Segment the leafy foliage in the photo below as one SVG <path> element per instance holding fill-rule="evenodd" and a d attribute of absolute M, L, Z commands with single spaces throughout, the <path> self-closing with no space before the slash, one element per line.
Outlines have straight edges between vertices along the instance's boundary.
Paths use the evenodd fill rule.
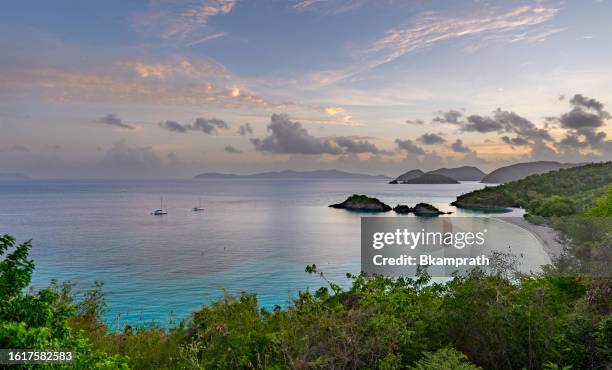
<path fill-rule="evenodd" d="M 586 298 L 589 282 L 583 279 L 547 276 L 521 277 L 511 280 L 501 276 L 475 272 L 465 277 L 457 277 L 447 284 L 434 284 L 424 273 L 416 279 L 391 279 L 379 277 L 352 276 L 353 285 L 347 291 L 322 288 L 313 293 L 304 291 L 288 308 L 270 311 L 259 309 L 254 295 L 227 296 L 195 313 L 187 335 L 190 363 L 202 368 L 360 368 L 475 369 L 479 367 L 496 369 L 542 368 L 546 363 L 577 368 L 605 368 L 612 354 L 610 347 L 609 315 L 601 315 L 589 309 Z M 308 272 L 320 274 L 314 266 L 308 266 Z"/>
<path fill-rule="evenodd" d="M 260 308 L 255 295 L 244 293 L 238 296 L 227 295 L 195 312 L 190 322 L 172 329 L 125 327 L 122 332 L 110 332 L 101 317 L 106 307 L 101 284 L 97 284 L 75 304 L 70 285 L 53 285 L 37 293 L 24 294 L 22 289 L 3 289 L 0 326 L 0 346 L 11 348 L 75 348 L 79 354 L 78 365 L 82 368 L 159 368 L 235 368 L 304 369 L 309 368 L 452 369 L 576 368 L 605 369 L 612 357 L 612 318 L 609 281 L 562 276 L 552 272 L 537 276 L 519 276 L 500 270 L 493 274 L 477 271 L 444 284 L 432 283 L 424 270 L 414 279 L 358 276 L 348 275 L 353 285 L 345 291 L 329 280 L 315 265 L 306 266 L 306 272 L 319 275 L 328 285 L 313 292 L 301 292 L 296 300 L 285 309 L 278 307 L 271 311 Z M 15 247 L 13 237 L 3 236 L 2 252 L 15 248 L 1 263 L 3 287 L 10 281 L 27 286 L 34 267 L 27 257 L 30 242 Z M 508 270 L 512 264 L 499 264 Z"/>
<path fill-rule="evenodd" d="M 2 235 L 0 239 L 0 256 L 5 256 L 0 263 L 0 348 L 57 349 L 72 349 L 76 351 L 76 365 L 85 368 L 126 368 L 127 366 L 123 358 L 99 352 L 92 351 L 87 342 L 82 336 L 73 333 L 69 325 L 69 320 L 75 313 L 75 306 L 65 301 L 61 287 L 54 281 L 49 288 L 34 292 L 24 293 L 30 282 L 34 266 L 33 260 L 28 259 L 31 244 L 30 240 L 17 246 L 15 239 L 8 235 Z"/>
<path fill-rule="evenodd" d="M 425 352 L 423 358 L 418 361 L 412 369 L 417 370 L 477 370 L 482 368 L 470 364 L 466 356 L 460 352 L 457 351 L 451 347 L 445 347 L 433 353 Z"/>
<path fill-rule="evenodd" d="M 588 211 L 588 215 L 595 217 L 612 217 L 612 185 L 610 185 L 607 190 L 606 194 L 602 197 L 597 200 L 594 207 Z"/>
<path fill-rule="evenodd" d="M 493 187 L 489 187 L 459 196 L 453 204 L 459 207 L 472 208 L 521 207 L 529 210 L 531 214 L 546 217 L 570 215 L 593 207 L 595 199 L 604 193 L 612 182 L 612 162 L 605 162 L 569 168 L 538 175 L 532 175 L 520 180 Z"/>

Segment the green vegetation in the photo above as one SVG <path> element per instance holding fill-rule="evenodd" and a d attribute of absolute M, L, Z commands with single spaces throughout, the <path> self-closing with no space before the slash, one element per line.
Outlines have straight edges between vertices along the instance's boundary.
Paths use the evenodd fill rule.
<path fill-rule="evenodd" d="M 125 327 L 122 332 L 109 332 L 101 317 L 106 308 L 100 284 L 89 291 L 76 303 L 72 302 L 70 285 L 56 286 L 34 293 L 22 294 L 23 288 L 28 285 L 34 264 L 27 257 L 30 246 L 29 242 L 22 244 L 2 262 L 0 345 L 5 348 L 76 348 L 80 368 L 186 368 L 258 368 L 279 369 L 292 368 L 471 369 L 560 368 L 567 366 L 577 369 L 605 369 L 612 360 L 612 304 L 609 292 L 611 286 L 593 278 L 559 276 L 553 267 L 544 275 L 522 276 L 506 269 L 486 272 L 476 270 L 468 276 L 457 277 L 445 284 L 432 283 L 423 271 L 416 279 L 352 276 L 352 287 L 344 291 L 320 273 L 314 265 L 307 267 L 306 272 L 320 275 L 328 284 L 314 292 L 304 292 L 286 309 L 277 308 L 271 311 L 259 308 L 255 295 L 244 293 L 236 297 L 228 295 L 196 312 L 190 322 L 171 329 Z M 14 238 L 3 236 L 3 250 L 14 245 Z"/>
<path fill-rule="evenodd" d="M 494 187 L 489 187 L 459 196 L 454 204 L 459 207 L 483 209 L 498 206 L 525 208 L 528 212 L 525 216 L 530 222 L 549 225 L 559 231 L 567 251 L 555 263 L 556 273 L 609 277 L 612 260 L 612 217 L 612 162 L 606 162 L 565 169 L 540 175 L 533 175 L 521 180 Z"/>
<path fill-rule="evenodd" d="M 26 291 L 35 265 L 28 257 L 31 242 L 16 245 L 15 239 L 5 234 L 0 240 L 0 322 L 0 348 L 73 348 L 77 353 L 76 368 L 195 369 L 223 368 L 307 369 L 324 368 L 419 369 L 608 369 L 612 367 L 612 280 L 609 267 L 612 260 L 612 208 L 611 163 L 605 163 L 560 171 L 556 173 L 537 176 L 459 197 L 480 205 L 495 199 L 506 199 L 504 206 L 524 205 L 539 220 L 547 222 L 561 232 L 567 248 L 566 253 L 538 275 L 524 275 L 515 271 L 510 256 L 500 255 L 490 271 L 475 270 L 466 276 L 457 276 L 445 284 L 432 282 L 424 270 L 414 279 L 346 275 L 353 281 L 346 291 L 330 281 L 314 265 L 306 267 L 306 273 L 320 275 L 326 285 L 313 292 L 302 292 L 287 308 L 261 309 L 254 294 L 229 295 L 200 309 L 189 320 L 171 329 L 126 327 L 117 332 L 110 331 L 102 318 L 107 309 L 101 283 L 76 299 L 71 285 L 52 282 L 48 289 Z"/>
<path fill-rule="evenodd" d="M 546 217 L 571 215 L 593 207 L 596 198 L 604 194 L 609 185 L 612 184 L 612 162 L 605 162 L 564 169 L 539 175 L 532 175 L 520 180 L 493 187 L 489 187 L 459 196 L 453 204 L 459 207 L 481 209 L 501 207 L 519 207 L 527 209 L 531 215 Z"/>
<path fill-rule="evenodd" d="M 344 209 L 353 211 L 376 212 L 386 212 L 391 210 L 392 208 L 386 204 L 382 202 L 376 198 L 372 198 L 365 195 L 354 194 L 347 198 L 344 202 L 337 204 L 333 204 L 328 207 L 335 208 Z"/>
<path fill-rule="evenodd" d="M 606 194 L 600 198 L 596 200 L 595 205 L 588 213 L 590 216 L 601 217 L 612 217 L 612 185 L 610 185 L 607 190 Z"/>
<path fill-rule="evenodd" d="M 83 336 L 70 328 L 70 319 L 78 318 L 80 314 L 75 305 L 71 303 L 65 286 L 59 286 L 56 282 L 52 282 L 50 287 L 36 292 L 23 293 L 29 285 L 34 268 L 34 262 L 28 259 L 29 250 L 31 246 L 30 240 L 17 246 L 14 238 L 8 235 L 2 235 L 0 239 L 0 255 L 5 257 L 0 263 L 0 348 L 27 349 L 74 349 L 77 353 L 75 363 L 77 367 L 84 368 L 113 369 L 127 368 L 127 363 L 122 356 L 94 350 Z"/>

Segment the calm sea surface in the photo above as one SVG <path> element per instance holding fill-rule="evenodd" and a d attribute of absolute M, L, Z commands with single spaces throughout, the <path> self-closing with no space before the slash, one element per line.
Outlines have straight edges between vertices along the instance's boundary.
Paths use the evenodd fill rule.
<path fill-rule="evenodd" d="M 187 318 L 193 310 L 223 295 L 224 289 L 231 293 L 245 291 L 257 293 L 261 306 L 285 305 L 300 290 L 317 288 L 324 285 L 320 278 L 304 274 L 304 266 L 314 263 L 332 279 L 344 286 L 349 285 L 344 273 L 358 273 L 360 265 L 360 214 L 329 208 L 329 204 L 340 202 L 353 193 L 372 195 L 393 206 L 398 203 L 413 205 L 418 202 L 427 202 L 441 209 L 456 212 L 452 216 L 474 216 L 449 205 L 457 195 L 483 187 L 478 183 L 464 183 L 456 185 L 390 185 L 378 180 L 260 180 L 177 180 L 167 181 L 103 180 L 37 180 L 0 183 L 0 234 L 9 233 L 21 240 L 33 239 L 32 255 L 37 263 L 33 284 L 36 288 L 46 286 L 52 278 L 76 283 L 77 290 L 85 289 L 97 281 L 103 281 L 110 309 L 108 318 L 114 325 L 157 323 L 165 326 L 171 320 Z M 549 262 L 533 235 L 515 226 L 499 224 L 497 234 L 521 248 L 536 265 Z M 164 216 L 151 216 L 149 211 L 159 207 L 161 195 L 169 214 Z M 190 210 L 200 202 L 206 211 L 196 213 Z"/>

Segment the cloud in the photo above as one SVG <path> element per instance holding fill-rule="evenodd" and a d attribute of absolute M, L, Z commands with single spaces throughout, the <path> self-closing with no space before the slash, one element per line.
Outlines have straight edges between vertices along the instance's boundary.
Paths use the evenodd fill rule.
<path fill-rule="evenodd" d="M 564 114 L 558 119 L 559 122 L 563 128 L 579 130 L 577 129 L 588 129 L 600 127 L 604 125 L 604 121 L 603 117 L 599 114 L 589 112 L 579 107 L 574 107 L 571 111 Z"/>
<path fill-rule="evenodd" d="M 188 131 L 187 127 L 175 121 L 172 121 L 168 120 L 164 122 L 159 123 L 160 127 L 172 132 L 183 133 L 187 133 Z"/>
<path fill-rule="evenodd" d="M 182 56 L 176 56 L 167 60 L 154 62 L 146 60 L 120 60 L 115 62 L 114 66 L 117 71 L 126 74 L 130 71 L 146 81 L 154 81 L 159 80 L 179 83 L 193 83 L 202 84 L 205 90 L 210 90 L 213 86 L 208 85 L 211 83 L 227 82 L 229 86 L 233 78 L 232 74 L 222 65 L 210 59 L 206 58 L 195 60 Z"/>
<path fill-rule="evenodd" d="M 123 141 L 114 142 L 112 147 L 106 152 L 102 161 L 103 164 L 111 168 L 120 172 L 123 170 L 148 170 L 158 168 L 162 163 L 161 159 L 157 155 L 150 146 L 146 147 L 130 147 Z"/>
<path fill-rule="evenodd" d="M 365 153 L 378 154 L 382 152 L 373 144 L 366 140 L 357 140 L 353 138 L 349 137 L 335 137 L 334 140 L 336 144 L 344 149 L 348 153 Z"/>
<path fill-rule="evenodd" d="M 224 121 L 219 119 L 213 118 L 209 119 L 203 118 L 197 118 L 193 124 L 186 124 L 184 125 L 177 122 L 168 120 L 159 124 L 163 128 L 169 131 L 173 132 L 182 133 L 186 133 L 190 131 L 199 131 L 203 132 L 207 134 L 215 134 L 220 129 L 229 129 L 229 125 Z"/>
<path fill-rule="evenodd" d="M 214 118 L 210 119 L 201 118 L 197 118 L 194 123 L 190 127 L 191 130 L 196 130 L 201 131 L 205 133 L 210 134 L 216 133 L 218 129 L 229 129 L 229 125 L 225 121 L 218 119 Z"/>
<path fill-rule="evenodd" d="M 516 145 L 524 145 L 538 141 L 554 141 L 547 130 L 538 128 L 534 123 L 514 112 L 506 111 L 499 108 L 493 112 L 492 116 L 471 115 L 466 118 L 466 121 L 460 122 L 460 130 L 464 132 L 491 133 L 491 132 L 508 133 L 516 134 L 515 138 L 501 139 L 509 144 L 511 140 Z"/>
<path fill-rule="evenodd" d="M 242 136 L 245 136 L 249 134 L 252 134 L 253 132 L 252 125 L 251 127 L 250 123 L 246 123 L 242 125 L 240 125 L 238 130 L 237 133 Z"/>
<path fill-rule="evenodd" d="M 514 147 L 517 146 L 527 146 L 531 148 L 532 154 L 546 152 L 549 156 L 551 150 L 546 143 L 554 143 L 555 141 L 547 129 L 539 128 L 532 122 L 526 118 L 521 116 L 514 112 L 502 110 L 501 108 L 497 108 L 490 116 L 484 116 L 476 114 L 469 115 L 463 119 L 453 115 L 449 118 L 458 126 L 461 132 L 470 132 L 486 134 L 489 133 L 501 133 L 512 134 L 515 136 L 505 135 L 500 138 L 503 142 Z M 458 152 L 466 148 L 459 143 L 455 142 L 451 147 L 452 150 Z M 439 122 L 446 121 L 441 115 Z"/>
<path fill-rule="evenodd" d="M 251 142 L 257 151 L 272 153 L 287 154 L 301 154 L 318 155 L 325 154 L 334 155 L 366 153 L 374 155 L 382 154 L 386 155 L 388 152 L 380 149 L 375 145 L 365 139 L 358 137 L 343 136 L 327 138 L 320 138 L 310 135 L 306 129 L 298 122 L 293 122 L 284 114 L 273 114 L 268 129 L 270 135 L 262 139 L 258 138 L 251 139 Z"/>
<path fill-rule="evenodd" d="M 572 130 L 576 130 L 580 135 L 595 137 L 598 136 L 592 132 L 595 129 L 604 126 L 606 121 L 611 118 L 610 113 L 604 110 L 604 105 L 595 99 L 588 98 L 580 94 L 575 94 L 569 101 L 570 106 L 573 107 L 569 112 L 563 114 L 559 117 L 551 117 L 549 120 L 558 122 L 561 127 Z"/>
<path fill-rule="evenodd" d="M 503 125 L 506 132 L 514 132 L 522 138 L 526 140 L 538 140 L 551 141 L 553 140 L 547 130 L 537 128 L 536 125 L 527 119 L 513 112 L 508 111 L 504 111 L 498 108 L 494 113 L 494 119 Z"/>
<path fill-rule="evenodd" d="M 299 12 L 308 11 L 318 11 L 327 14 L 336 15 L 353 11 L 365 5 L 369 1 L 365 0 L 299 0 L 292 5 L 293 9 Z"/>
<path fill-rule="evenodd" d="M 603 131 L 596 131 L 606 125 L 606 122 L 611 118 L 610 113 L 605 110 L 604 104 L 595 99 L 588 98 L 580 94 L 575 94 L 569 101 L 571 110 L 557 117 L 548 117 L 548 122 L 555 122 L 567 130 L 565 137 L 556 144 L 557 148 L 561 151 L 571 151 L 584 148 L 596 149 L 603 150 L 607 144 L 606 138 L 607 134 Z"/>
<path fill-rule="evenodd" d="M 529 141 L 523 138 L 519 137 L 510 138 L 509 136 L 502 136 L 501 138 L 504 143 L 514 146 L 524 146 L 529 145 Z"/>
<path fill-rule="evenodd" d="M 408 154 L 412 154 L 421 155 L 425 154 L 425 151 L 411 140 L 406 140 L 396 139 L 395 142 L 400 150 L 407 152 Z"/>
<path fill-rule="evenodd" d="M 35 63 L 25 64 L 15 60 L 0 60 L 0 67 L 5 73 L 0 74 L 0 93 L 18 94 L 26 96 L 41 96 L 52 102 L 59 103 L 68 103 L 79 102 L 101 104 L 122 104 L 126 101 L 135 104 L 144 104 L 178 106 L 216 106 L 228 109 L 246 108 L 274 109 L 283 109 L 296 103 L 289 102 L 278 104 L 253 93 L 241 86 L 242 78 L 234 75 L 222 65 L 205 57 L 194 60 L 180 55 L 161 62 L 153 62 L 142 60 L 123 59 L 80 69 L 67 67 L 59 68 Z"/>
<path fill-rule="evenodd" d="M 326 106 L 328 107 L 319 108 L 319 111 L 324 113 L 328 115 L 329 116 L 339 119 L 341 123 L 349 124 L 353 124 L 352 119 L 352 115 L 348 114 L 345 109 L 341 107 L 331 106 Z"/>
<path fill-rule="evenodd" d="M 436 44 L 446 40 L 479 35 L 502 34 L 514 35 L 513 41 L 521 41 L 521 33 L 514 32 L 519 31 L 548 22 L 555 17 L 559 9 L 536 6 L 521 6 L 502 13 L 496 12 L 490 15 L 476 14 L 472 17 L 464 18 L 441 17 L 431 13 L 420 16 L 413 25 L 403 28 L 395 28 L 388 31 L 384 37 L 378 40 L 371 46 L 365 49 L 366 55 L 376 55 L 373 59 L 369 60 L 368 65 L 371 68 L 390 62 L 407 54 Z"/>
<path fill-rule="evenodd" d="M 570 100 L 570 104 L 575 107 L 595 110 L 599 115 L 609 118 L 611 116 L 606 112 L 604 110 L 604 105 L 600 102 L 595 99 L 588 98 L 580 94 L 575 94 Z"/>
<path fill-rule="evenodd" d="M 60 68 L 34 63 L 25 64 L 16 60 L 0 59 L 0 68 L 4 73 L 0 73 L 0 95 L 40 97 L 54 103 L 124 104 L 127 100 L 132 104 L 137 104 L 175 107 L 180 106 L 218 108 L 223 110 L 246 111 L 251 115 L 255 109 L 263 111 L 268 115 L 270 111 L 292 109 L 299 114 L 316 113 L 319 122 L 327 124 L 353 124 L 351 115 L 341 108 L 322 110 L 321 106 L 287 101 L 276 103 L 252 92 L 243 85 L 247 82 L 240 76 L 234 75 L 222 65 L 206 57 L 191 59 L 181 55 L 167 58 L 161 62 L 141 59 L 121 59 L 106 63 L 85 66 L 81 68 L 67 67 Z M 44 60 L 44 55 L 37 59 Z"/>
<path fill-rule="evenodd" d="M 438 144 L 446 142 L 446 141 L 441 135 L 433 133 L 427 133 L 416 139 L 426 145 L 431 145 Z"/>
<path fill-rule="evenodd" d="M 463 153 L 468 153 L 473 152 L 465 145 L 464 145 L 462 140 L 457 138 L 455 142 L 451 144 L 451 148 L 454 152 Z"/>
<path fill-rule="evenodd" d="M 262 139 L 259 138 L 251 139 L 251 142 L 257 151 L 282 154 L 305 154 L 309 155 L 322 154 L 341 154 L 342 150 L 326 139 L 317 138 L 309 134 L 307 130 L 298 122 L 292 122 L 286 114 L 272 114 L 271 121 L 267 127 L 270 135 Z"/>
<path fill-rule="evenodd" d="M 325 2 L 328 0 L 301 0 L 291 6 L 296 10 L 305 10 L 310 8 L 317 4 L 318 3 Z"/>
<path fill-rule="evenodd" d="M 193 44 L 207 37 L 213 37 L 207 34 L 208 23 L 210 18 L 217 16 L 229 14 L 234 8 L 236 4 L 236 0 L 194 0 L 183 2 L 168 0 L 164 1 L 151 1 L 148 8 L 144 11 L 132 13 L 129 19 L 133 27 L 138 31 L 145 35 L 150 35 L 167 40 L 175 40 Z"/>
<path fill-rule="evenodd" d="M 609 141 L 606 141 L 607 134 L 603 131 L 597 132 L 590 130 L 577 130 L 575 131 L 566 133 L 566 136 L 556 144 L 558 149 L 562 150 L 572 148 L 586 148 L 599 149 Z"/>
<path fill-rule="evenodd" d="M 584 148 L 588 146 L 588 143 L 585 141 L 581 141 L 579 137 L 577 135 L 573 134 L 567 134 L 562 140 L 561 139 L 557 145 L 557 146 L 561 148 L 565 147 L 566 148 Z"/>
<path fill-rule="evenodd" d="M 461 126 L 461 130 L 467 132 L 489 133 L 490 132 L 499 132 L 503 130 L 504 126 L 499 122 L 492 118 L 483 116 L 475 115 L 471 115 L 467 117 L 467 122 Z"/>
<path fill-rule="evenodd" d="M 130 130 L 136 129 L 132 126 L 124 123 L 119 117 L 114 114 L 110 113 L 94 121 L 96 123 L 98 123 Z"/>
<path fill-rule="evenodd" d="M 463 113 L 457 110 L 449 110 L 447 111 L 440 111 L 436 112 L 436 116 L 431 120 L 435 123 L 454 124 L 461 124 L 460 120 L 463 116 Z"/>
<path fill-rule="evenodd" d="M 513 134 L 513 136 L 507 135 L 499 137 L 503 142 L 512 146 L 526 146 L 531 148 L 531 157 L 541 156 L 547 158 L 562 155 L 566 158 L 578 159 L 583 149 L 604 154 L 608 144 L 606 131 L 600 131 L 612 117 L 606 109 L 603 103 L 595 99 L 586 97 L 580 94 L 576 94 L 568 100 L 563 94 L 559 97 L 558 101 L 568 101 L 571 110 L 558 116 L 545 118 L 545 128 L 555 127 L 565 131 L 565 136 L 558 141 L 552 137 L 548 130 L 537 127 L 534 123 L 512 111 L 507 111 L 497 108 L 490 116 L 470 115 L 463 120 L 456 119 L 460 132 L 495 133 L 502 133 Z M 434 119 L 434 122 L 447 122 L 441 114 L 438 120 Z M 557 148 L 556 152 L 551 148 Z"/>
<path fill-rule="evenodd" d="M 238 154 L 243 152 L 230 145 L 228 145 L 224 147 L 224 151 L 229 153 Z"/>
<path fill-rule="evenodd" d="M 490 7 L 479 13 L 472 13 L 467 17 L 444 17 L 432 12 L 418 14 L 408 26 L 389 29 L 384 36 L 365 46 L 361 46 L 357 54 L 358 62 L 340 69 L 321 71 L 312 75 L 311 79 L 321 85 L 328 85 L 352 77 L 393 61 L 404 56 L 449 40 L 467 38 L 478 41 L 477 36 L 481 39 L 494 39 L 497 43 L 502 42 L 514 43 L 522 41 L 529 42 L 539 42 L 545 40 L 548 36 L 562 30 L 545 28 L 544 25 L 556 16 L 560 9 L 539 5 L 530 6 L 526 5 L 504 11 L 497 8 Z M 311 6 L 319 2 L 306 1 Z M 538 30 L 532 31 L 535 26 Z"/>
<path fill-rule="evenodd" d="M 410 124 L 419 125 L 423 125 L 424 123 L 424 121 L 420 119 L 415 119 L 417 120 L 406 120 L 405 123 Z"/>
<path fill-rule="evenodd" d="M 188 43 L 186 46 L 193 46 L 204 43 L 220 38 L 225 37 L 227 34 L 224 32 L 218 32 L 220 33 L 215 33 L 193 41 Z"/>
<path fill-rule="evenodd" d="M 484 35 L 481 39 L 471 43 L 463 49 L 469 53 L 473 53 L 489 45 L 498 45 L 504 43 L 513 43 L 522 42 L 533 43 L 544 42 L 551 36 L 564 31 L 568 28 L 548 27 L 536 27 L 536 28 L 524 31 L 525 32 L 507 33 L 496 33 Z"/>

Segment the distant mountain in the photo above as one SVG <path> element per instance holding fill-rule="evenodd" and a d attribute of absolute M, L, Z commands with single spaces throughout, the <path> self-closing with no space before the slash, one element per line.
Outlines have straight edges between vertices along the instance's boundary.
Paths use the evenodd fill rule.
<path fill-rule="evenodd" d="M 424 172 L 418 169 L 414 170 L 412 170 L 405 173 L 401 175 L 389 183 L 392 184 L 400 184 L 410 180 L 416 179 L 424 174 Z"/>
<path fill-rule="evenodd" d="M 432 173 L 426 173 L 421 176 L 404 182 L 402 184 L 458 184 L 459 181 L 449 177 L 443 175 Z"/>
<path fill-rule="evenodd" d="M 20 173 L 0 173 L 0 181 L 10 181 L 21 180 L 25 180 L 32 179 L 28 176 Z"/>
<path fill-rule="evenodd" d="M 461 166 L 463 167 L 451 168 L 442 168 L 425 173 L 418 169 L 409 171 L 401 175 L 389 183 L 392 184 L 414 183 L 416 182 L 408 182 L 414 180 L 426 174 L 440 175 L 458 181 L 479 181 L 483 179 L 486 174 L 476 167 L 470 166 Z M 444 181 L 439 183 L 448 183 L 445 179 L 433 177 L 429 177 L 419 180 L 421 181 Z M 418 182 L 421 183 L 438 183 L 436 182 Z M 455 181 L 450 183 L 456 183 Z"/>
<path fill-rule="evenodd" d="M 232 179 L 244 177 L 235 174 L 215 173 L 204 173 L 202 174 L 197 175 L 192 179 Z"/>
<path fill-rule="evenodd" d="M 579 166 L 584 164 L 562 163 L 551 161 L 538 161 L 532 162 L 520 163 L 499 168 L 485 176 L 481 181 L 483 183 L 490 183 L 499 184 L 519 180 L 531 175 L 538 174 L 543 174 L 551 171 L 555 171 L 564 168 L 569 168 Z"/>
<path fill-rule="evenodd" d="M 442 168 L 432 171 L 427 172 L 433 174 L 437 174 L 452 178 L 458 181 L 480 181 L 487 175 L 479 169 L 475 167 L 471 166 L 461 166 L 463 167 L 451 168 Z"/>
<path fill-rule="evenodd" d="M 383 175 L 376 175 L 358 174 L 335 170 L 296 171 L 290 170 L 284 170 L 286 171 L 274 172 L 267 172 L 248 175 L 225 174 L 221 173 L 205 173 L 197 175 L 192 179 L 378 179 L 385 180 L 390 178 Z"/>

